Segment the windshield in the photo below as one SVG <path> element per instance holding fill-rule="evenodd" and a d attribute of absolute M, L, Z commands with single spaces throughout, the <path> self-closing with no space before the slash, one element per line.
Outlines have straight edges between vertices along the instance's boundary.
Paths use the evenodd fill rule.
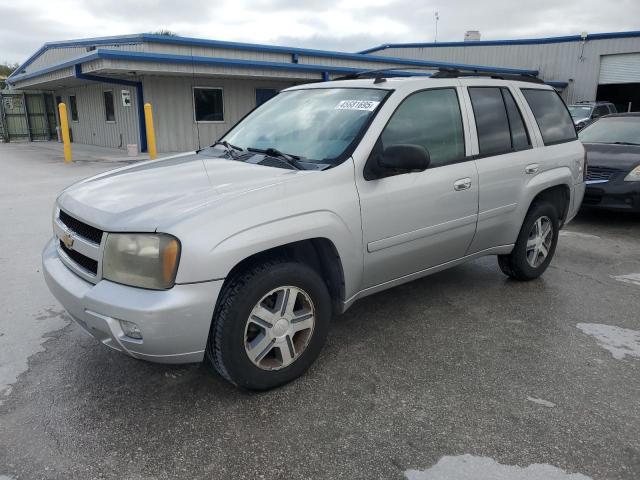
<path fill-rule="evenodd" d="M 590 125 L 579 133 L 580 140 L 585 143 L 611 143 L 640 144 L 640 117 L 607 117 L 599 120 Z"/>
<path fill-rule="evenodd" d="M 389 91 L 377 89 L 335 88 L 285 91 L 279 94 L 255 110 L 231 130 L 222 140 L 243 149 L 272 149 L 310 161 L 316 161 L 324 163 L 337 163 L 343 154 L 366 126 Z"/>
<path fill-rule="evenodd" d="M 592 107 L 588 106 L 569 105 L 568 108 L 571 115 L 573 119 L 581 119 L 590 118 L 591 112 Z"/>

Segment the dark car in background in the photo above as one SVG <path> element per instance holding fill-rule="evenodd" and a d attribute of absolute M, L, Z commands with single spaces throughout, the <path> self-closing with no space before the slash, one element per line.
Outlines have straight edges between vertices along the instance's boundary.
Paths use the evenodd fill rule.
<path fill-rule="evenodd" d="M 568 106 L 571 115 L 575 126 L 578 131 L 585 127 L 600 117 L 614 113 L 618 113 L 614 103 L 598 101 L 600 102 L 580 102 Z"/>
<path fill-rule="evenodd" d="M 608 115 L 597 120 L 585 128 L 579 133 L 579 137 L 585 146 L 588 166 L 586 182 L 586 190 L 582 206 L 640 212 L 640 112 Z"/>

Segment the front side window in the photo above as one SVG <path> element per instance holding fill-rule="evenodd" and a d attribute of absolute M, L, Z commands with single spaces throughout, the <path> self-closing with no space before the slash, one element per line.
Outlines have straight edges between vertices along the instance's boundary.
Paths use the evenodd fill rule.
<path fill-rule="evenodd" d="M 592 116 L 595 118 L 609 114 L 609 110 L 607 106 L 601 105 L 595 107 L 594 111 Z"/>
<path fill-rule="evenodd" d="M 390 91 L 381 89 L 349 88 L 318 88 L 293 90 L 280 93 L 274 98 L 257 108 L 221 139 L 243 149 L 273 149 L 311 161 L 336 164 L 343 160 L 344 155 L 360 136 Z"/>
<path fill-rule="evenodd" d="M 577 136 L 572 118 L 560 96 L 553 90 L 531 89 L 522 89 L 523 94 L 533 113 L 543 138 L 545 145 L 560 143 L 575 140 Z"/>
<path fill-rule="evenodd" d="M 113 91 L 104 91 L 103 96 L 104 94 L 105 117 L 106 122 L 115 122 L 115 107 L 114 102 Z"/>
<path fill-rule="evenodd" d="M 223 92 L 221 88 L 216 88 L 194 87 L 193 92 L 194 97 L 195 121 L 198 122 L 224 122 L 223 101 Z"/>
<path fill-rule="evenodd" d="M 78 115 L 78 111 L 77 107 L 76 96 L 72 94 L 69 98 L 69 106 L 70 110 L 71 118 L 72 121 L 76 122 L 79 120 Z"/>
<path fill-rule="evenodd" d="M 399 144 L 410 144 L 423 146 L 429 153 L 432 167 L 454 162 L 465 157 L 464 133 L 460 108 L 456 90 L 447 88 L 422 91 L 411 95 L 403 101 L 394 113 L 381 135 L 379 147 L 383 149 L 389 146 Z"/>

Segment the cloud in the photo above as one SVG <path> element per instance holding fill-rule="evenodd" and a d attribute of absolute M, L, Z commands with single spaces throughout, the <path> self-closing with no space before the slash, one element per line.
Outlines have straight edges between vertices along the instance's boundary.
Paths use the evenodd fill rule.
<path fill-rule="evenodd" d="M 45 41 L 146 32 L 168 29 L 182 35 L 226 40 L 301 46 L 316 48 L 355 51 L 385 43 L 433 41 L 435 33 L 434 12 L 439 11 L 438 40 L 462 41 L 465 30 L 480 30 L 484 39 L 494 39 L 577 34 L 583 31 L 594 32 L 633 30 L 640 15 L 640 3 L 636 0 L 619 0 L 614 7 L 601 0 L 539 0 L 535 2 L 492 0 L 357 0 L 185 0 L 179 2 L 160 0 L 138 0 L 134 2 L 123 0 L 50 0 L 23 0 L 17 5 L 14 0 L 0 0 L 0 17 L 4 22 L 0 32 L 0 60 L 23 61 Z"/>

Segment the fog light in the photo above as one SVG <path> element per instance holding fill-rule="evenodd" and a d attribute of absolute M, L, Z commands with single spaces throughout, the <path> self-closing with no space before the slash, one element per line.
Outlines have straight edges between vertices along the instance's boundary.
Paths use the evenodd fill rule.
<path fill-rule="evenodd" d="M 123 320 L 119 320 L 122 329 L 125 335 L 131 338 L 138 339 L 142 340 L 142 334 L 139 328 L 135 323 Z"/>

